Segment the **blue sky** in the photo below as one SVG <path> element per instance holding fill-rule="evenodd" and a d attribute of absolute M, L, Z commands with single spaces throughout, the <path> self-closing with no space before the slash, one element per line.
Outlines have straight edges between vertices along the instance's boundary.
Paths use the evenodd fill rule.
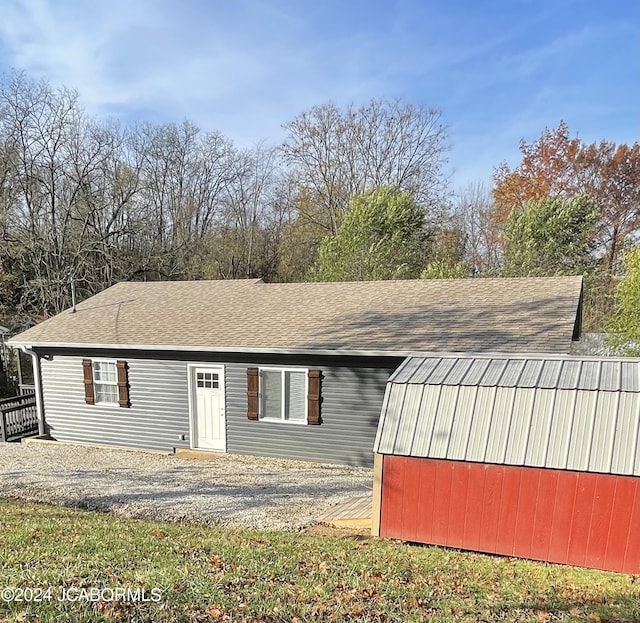
<path fill-rule="evenodd" d="M 450 133 L 449 165 L 455 189 L 480 180 L 490 184 L 493 168 L 503 161 L 517 165 L 519 139 L 531 141 L 563 119 L 586 142 L 605 140 L 629 144 L 640 140 L 640 1 L 634 0 L 72 0 L 0 0 L 0 73 L 15 68 L 77 90 L 86 109 L 94 116 L 158 122 L 191 120 L 204 130 L 219 130 L 240 146 L 283 139 L 282 125 L 313 105 L 332 101 L 339 105 L 388 96 L 440 108 Z"/>

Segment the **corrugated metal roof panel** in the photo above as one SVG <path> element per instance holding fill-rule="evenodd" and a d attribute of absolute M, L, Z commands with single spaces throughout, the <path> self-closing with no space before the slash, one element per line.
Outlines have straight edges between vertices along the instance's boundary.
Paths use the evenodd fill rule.
<path fill-rule="evenodd" d="M 634 362 L 621 362 L 621 391 L 636 392 L 640 391 L 640 371 Z"/>
<path fill-rule="evenodd" d="M 580 377 L 578 387 L 585 390 L 596 390 L 599 388 L 600 378 L 600 361 L 583 361 L 581 368 Z"/>
<path fill-rule="evenodd" d="M 539 379 L 545 362 L 541 360 L 525 360 L 525 365 L 519 381 L 519 386 L 524 387 L 533 388 L 538 386 Z"/>
<path fill-rule="evenodd" d="M 524 360 L 512 359 L 507 359 L 504 363 L 504 368 L 497 382 L 498 385 L 506 387 L 515 387 L 522 372 L 524 367 Z"/>
<path fill-rule="evenodd" d="M 452 383 L 445 383 L 445 380 L 454 366 L 455 366 L 459 359 L 454 358 L 444 358 L 439 360 L 437 366 L 433 367 L 430 372 L 428 378 L 428 384 L 442 384 L 449 385 Z"/>
<path fill-rule="evenodd" d="M 416 383 L 472 386 L 530 387 L 611 391 L 640 392 L 640 358 L 626 361 L 610 358 L 594 358 L 538 356 L 478 355 L 410 356 L 389 380 L 400 383 Z"/>
<path fill-rule="evenodd" d="M 629 392 L 640 392 L 640 368 L 633 362 L 621 362 L 621 390 Z"/>
<path fill-rule="evenodd" d="M 563 362 L 558 360 L 545 360 L 538 382 L 538 387 L 543 388 L 552 388 L 557 387 L 561 372 Z"/>
<path fill-rule="evenodd" d="M 608 391 L 618 391 L 620 388 L 620 383 L 621 367 L 620 362 L 614 361 L 602 361 L 601 366 L 600 381 L 597 388 Z"/>
<path fill-rule="evenodd" d="M 470 359 L 471 365 L 462 382 L 466 385 L 480 385 L 486 371 L 491 364 L 491 359 Z"/>
<path fill-rule="evenodd" d="M 407 366 L 400 377 L 425 378 L 425 383 L 388 383 L 389 398 L 383 408 L 377 452 L 412 456 L 633 475 L 640 476 L 640 390 L 637 376 L 640 360 L 623 361 L 615 360 L 489 357 L 423 357 L 406 376 Z"/>
<path fill-rule="evenodd" d="M 580 383 L 581 365 L 582 365 L 580 361 L 563 361 L 558 382 L 558 387 L 562 389 L 576 389 Z"/>
<path fill-rule="evenodd" d="M 450 370 L 446 378 L 446 384 L 455 385 L 468 385 L 463 381 L 473 364 L 473 360 L 460 358 L 455 363 Z"/>

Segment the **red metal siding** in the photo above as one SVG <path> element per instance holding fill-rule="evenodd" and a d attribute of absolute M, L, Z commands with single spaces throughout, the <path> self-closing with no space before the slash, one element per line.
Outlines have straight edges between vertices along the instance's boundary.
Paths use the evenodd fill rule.
<path fill-rule="evenodd" d="M 640 573 L 640 477 L 616 475 L 394 456 L 386 455 L 384 459 L 380 531 L 381 536 L 472 550 L 636 574 Z"/>

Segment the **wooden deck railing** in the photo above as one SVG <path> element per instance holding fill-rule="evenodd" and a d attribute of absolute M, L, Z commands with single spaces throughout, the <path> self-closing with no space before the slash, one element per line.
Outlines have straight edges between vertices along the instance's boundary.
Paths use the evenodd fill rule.
<path fill-rule="evenodd" d="M 29 435 L 38 434 L 38 420 L 35 394 L 27 394 L 0 400 L 0 442 L 5 441 L 13 441 Z"/>

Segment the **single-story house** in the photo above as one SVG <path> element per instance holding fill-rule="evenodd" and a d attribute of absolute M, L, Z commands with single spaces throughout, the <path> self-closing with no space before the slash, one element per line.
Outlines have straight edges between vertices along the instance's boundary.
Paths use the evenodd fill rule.
<path fill-rule="evenodd" d="M 580 334 L 582 283 L 581 277 L 384 281 L 376 282 L 271 284 L 256 280 L 120 283 L 14 337 L 9 344 L 33 356 L 41 432 L 56 440 L 168 451 L 183 448 L 263 455 L 371 466 L 374 442 L 387 380 L 408 355 L 422 351 L 462 352 L 567 353 Z"/>
<path fill-rule="evenodd" d="M 375 444 L 374 533 L 382 536 L 465 549 L 636 574 L 640 573 L 640 359 L 535 355 L 443 355 L 410 356 L 389 379 Z"/>

